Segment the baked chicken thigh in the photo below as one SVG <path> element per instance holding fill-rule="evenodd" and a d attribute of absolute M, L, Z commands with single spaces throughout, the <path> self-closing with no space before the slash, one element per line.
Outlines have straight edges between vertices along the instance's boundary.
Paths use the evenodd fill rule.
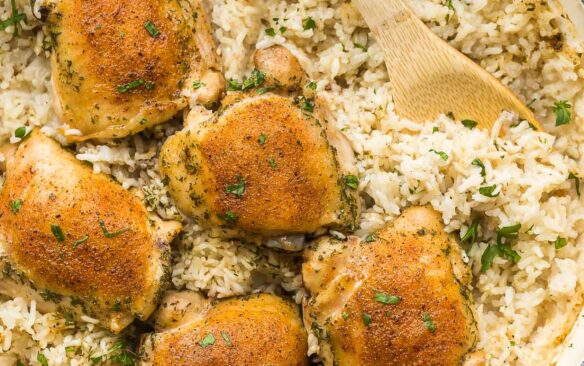
<path fill-rule="evenodd" d="M 198 0 L 103 0 L 97 1 L 75 0 L 42 0 L 40 6 L 41 17 L 48 22 L 48 29 L 53 42 L 52 73 L 55 106 L 62 122 L 79 132 L 69 137 L 75 141 L 97 138 L 117 138 L 127 136 L 168 120 L 187 105 L 190 99 L 192 103 L 210 104 L 216 101 L 224 89 L 224 82 L 210 25 L 204 10 Z"/>
<path fill-rule="evenodd" d="M 37 302 L 37 308 L 44 312 L 61 311 L 77 319 L 86 314 L 98 319 L 105 328 L 118 333 L 136 318 L 145 319 L 155 310 L 160 295 L 170 280 L 170 256 L 169 243 L 180 229 L 180 224 L 162 221 L 149 215 L 139 199 L 105 175 L 93 173 L 91 168 L 78 160 L 54 141 L 38 132 L 34 132 L 19 147 L 14 157 L 8 162 L 6 180 L 0 195 L 0 293 L 12 297 L 24 297 Z"/>
<path fill-rule="evenodd" d="M 156 333 L 144 335 L 139 353 L 141 366 L 247 366 L 251 365 L 296 366 L 307 365 L 307 337 L 296 306 L 276 296 L 264 294 L 226 300 L 213 305 L 210 301 L 198 294 L 189 292 L 175 293 L 167 293 L 155 317 Z"/>
<path fill-rule="evenodd" d="M 416 365 L 456 366 L 462 364 L 477 340 L 477 330 L 472 296 L 469 291 L 470 271 L 462 262 L 457 242 L 444 231 L 440 216 L 429 207 L 409 208 L 393 223 L 362 243 L 355 236 L 343 241 L 323 237 L 306 250 L 303 277 L 310 296 L 303 304 L 304 324 L 319 339 L 320 355 L 326 366 L 358 365 L 362 366 L 387 365 L 401 366 Z"/>
<path fill-rule="evenodd" d="M 322 227 L 353 228 L 358 220 L 360 208 L 357 189 L 358 181 L 352 150 L 348 143 L 329 123 L 329 117 L 325 104 L 311 99 L 308 92 L 304 95 L 306 77 L 297 59 L 283 46 L 275 46 L 257 51 L 254 58 L 256 68 L 250 77 L 240 83 L 230 80 L 231 91 L 223 101 L 219 113 L 211 114 L 200 109 L 191 111 L 184 129 L 168 139 L 162 148 L 160 161 L 161 171 L 169 183 L 169 190 L 179 208 L 199 224 L 206 227 L 222 225 L 265 236 L 313 232 Z"/>

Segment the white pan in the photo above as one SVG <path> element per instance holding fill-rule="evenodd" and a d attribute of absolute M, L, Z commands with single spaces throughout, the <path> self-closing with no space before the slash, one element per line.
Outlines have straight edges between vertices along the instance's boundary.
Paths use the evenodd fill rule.
<path fill-rule="evenodd" d="M 578 318 L 571 332 L 563 344 L 563 349 L 559 355 L 556 362 L 556 366 L 584 366 L 584 308 L 580 313 Z M 566 13 L 575 26 L 581 40 L 584 42 L 584 0 L 560 0 Z"/>

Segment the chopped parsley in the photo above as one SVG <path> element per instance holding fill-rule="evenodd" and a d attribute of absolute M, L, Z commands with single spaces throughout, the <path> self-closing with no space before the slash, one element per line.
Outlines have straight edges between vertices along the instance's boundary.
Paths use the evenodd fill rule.
<path fill-rule="evenodd" d="M 277 163 L 276 163 L 275 159 L 271 158 L 269 160 L 268 158 L 268 163 L 271 168 L 274 169 L 277 167 Z"/>
<path fill-rule="evenodd" d="M 25 137 L 27 134 L 27 128 L 24 126 L 22 126 L 18 128 L 14 131 L 14 136 L 21 139 Z"/>
<path fill-rule="evenodd" d="M 432 133 L 436 133 L 439 132 L 439 127 L 435 126 L 434 126 L 432 130 Z"/>
<path fill-rule="evenodd" d="M 436 329 L 436 326 L 433 321 L 432 317 L 428 313 L 424 313 L 422 316 L 422 321 L 423 321 L 425 326 L 431 333 L 435 333 Z"/>
<path fill-rule="evenodd" d="M 213 334 L 212 333 L 208 333 L 202 340 L 198 342 L 198 345 L 203 348 L 205 348 L 209 346 L 214 345 L 215 341 L 215 338 Z"/>
<path fill-rule="evenodd" d="M 554 106 L 553 110 L 556 115 L 556 126 L 559 126 L 564 125 L 570 123 L 571 117 L 571 107 L 572 107 L 567 101 L 563 100 L 564 101 L 559 101 L 554 104 Z"/>
<path fill-rule="evenodd" d="M 310 82 L 305 85 L 305 88 L 311 90 L 315 91 L 317 88 L 317 83 L 313 81 Z"/>
<path fill-rule="evenodd" d="M 566 246 L 567 245 L 567 241 L 565 238 L 559 237 L 555 240 L 554 245 L 556 250 L 558 250 Z"/>
<path fill-rule="evenodd" d="M 13 213 L 16 214 L 19 212 L 22 207 L 23 203 L 23 200 L 19 199 L 15 199 L 17 200 L 10 201 L 10 207 Z"/>
<path fill-rule="evenodd" d="M 464 119 L 466 120 L 462 120 L 461 122 L 465 127 L 470 129 L 474 129 L 478 124 L 476 121 L 468 119 Z"/>
<path fill-rule="evenodd" d="M 117 312 L 121 311 L 121 302 L 118 300 L 116 300 L 112 306 L 111 309 L 112 311 Z"/>
<path fill-rule="evenodd" d="M 371 316 L 367 313 L 363 313 L 363 322 L 365 326 L 369 327 L 372 321 L 372 320 Z"/>
<path fill-rule="evenodd" d="M 145 86 L 146 90 L 151 91 L 155 88 L 155 83 L 151 81 L 147 81 L 145 84 Z"/>
<path fill-rule="evenodd" d="M 370 234 L 366 236 L 365 241 L 366 243 L 370 243 L 375 241 L 377 238 L 375 234 Z"/>
<path fill-rule="evenodd" d="M 109 232 L 105 225 L 104 221 L 103 220 L 99 220 L 99 224 L 105 237 L 108 238 L 113 238 L 122 234 L 130 230 L 128 229 L 130 228 L 124 228 L 114 232 Z"/>
<path fill-rule="evenodd" d="M 65 239 L 63 232 L 60 226 L 58 225 L 53 225 L 52 223 L 51 228 L 51 230 L 56 239 L 60 242 L 63 242 Z"/>
<path fill-rule="evenodd" d="M 284 34 L 287 30 L 287 28 L 283 26 L 282 25 L 279 29 L 281 34 Z"/>
<path fill-rule="evenodd" d="M 89 238 L 90 237 L 86 235 L 81 238 L 75 241 L 73 247 L 73 249 L 75 249 L 82 244 L 86 242 Z"/>
<path fill-rule="evenodd" d="M 481 257 L 481 272 L 486 272 L 490 268 L 495 257 L 499 256 L 515 263 L 519 262 L 521 258 L 519 254 L 506 244 L 497 243 L 489 245 L 483 253 Z"/>
<path fill-rule="evenodd" d="M 261 133 L 258 139 L 258 143 L 261 145 L 264 145 L 266 142 L 267 136 L 263 133 Z"/>
<path fill-rule="evenodd" d="M 8 18 L 6 20 L 0 21 L 0 30 L 4 30 L 11 25 L 15 25 L 15 30 L 14 35 L 18 36 L 19 30 L 18 26 L 20 22 L 27 19 L 26 14 L 24 13 L 19 13 L 17 9 L 15 0 L 10 1 L 11 5 L 12 15 Z"/>
<path fill-rule="evenodd" d="M 571 172 L 570 171 L 568 179 L 574 179 L 574 182 L 577 195 L 580 197 L 580 178 L 575 174 Z"/>
<path fill-rule="evenodd" d="M 302 24 L 304 30 L 309 30 L 315 28 L 316 24 L 312 17 L 308 17 L 303 19 Z"/>
<path fill-rule="evenodd" d="M 519 229 L 521 228 L 521 224 L 517 224 L 513 225 L 500 228 L 496 231 L 497 233 L 497 241 L 500 242 L 501 238 L 512 239 L 517 239 L 518 237 Z"/>
<path fill-rule="evenodd" d="M 223 214 L 223 215 L 218 214 L 217 216 L 224 221 L 228 223 L 235 223 L 237 220 L 237 216 L 234 212 L 230 211 L 228 211 Z"/>
<path fill-rule="evenodd" d="M 220 333 L 222 338 L 227 346 L 230 348 L 233 347 L 233 344 L 230 339 L 228 334 L 226 332 L 222 331 Z"/>
<path fill-rule="evenodd" d="M 237 183 L 225 186 L 225 192 L 232 194 L 238 197 L 243 197 L 245 193 L 245 182 L 244 178 L 238 175 L 237 178 Z"/>
<path fill-rule="evenodd" d="M 366 52 L 368 51 L 368 47 L 365 45 L 364 45 L 357 43 L 353 43 L 354 47 L 355 47 L 362 50 L 362 51 Z"/>
<path fill-rule="evenodd" d="M 272 86 L 264 87 L 258 89 L 257 92 L 260 95 L 262 95 L 268 92 L 278 88 L 277 84 Z"/>
<path fill-rule="evenodd" d="M 48 360 L 44 354 L 40 352 L 38 352 L 37 355 L 37 361 L 43 366 L 48 366 Z"/>
<path fill-rule="evenodd" d="M 295 103 L 298 104 L 301 109 L 306 112 L 311 113 L 314 111 L 314 103 L 310 100 L 302 96 L 300 97 L 296 97 L 295 99 Z"/>
<path fill-rule="evenodd" d="M 478 224 L 479 224 L 478 220 L 474 220 L 471 224 L 465 234 L 461 239 L 462 242 L 467 242 L 468 240 L 471 245 L 475 243 L 477 239 L 478 235 Z"/>
<path fill-rule="evenodd" d="M 242 83 L 239 81 L 234 79 L 230 79 L 228 82 L 228 88 L 227 86 L 228 91 L 241 91 L 242 89 Z"/>
<path fill-rule="evenodd" d="M 125 366 L 134 366 L 136 359 L 136 355 L 127 349 L 125 341 L 121 340 L 118 341 L 109 349 L 107 353 L 99 356 L 92 357 L 90 358 L 92 365 L 96 365 L 96 364 L 110 360 L 118 363 Z"/>
<path fill-rule="evenodd" d="M 480 159 L 476 158 L 471 163 L 471 165 L 479 167 L 481 169 L 481 173 L 480 173 L 483 178 L 486 176 L 486 169 L 484 165 Z"/>
<path fill-rule="evenodd" d="M 202 87 L 203 85 L 204 87 L 204 83 L 203 83 L 199 80 L 193 82 L 193 88 L 196 90 Z"/>
<path fill-rule="evenodd" d="M 349 313 L 345 311 L 341 313 L 342 317 L 345 321 L 348 320 L 349 317 Z"/>
<path fill-rule="evenodd" d="M 268 28 L 266 29 L 265 30 L 265 34 L 269 36 L 270 37 L 274 37 L 276 34 L 275 30 L 272 28 Z"/>
<path fill-rule="evenodd" d="M 137 88 L 145 84 L 145 81 L 142 79 L 138 79 L 129 83 L 117 86 L 117 91 L 120 93 L 127 93 L 132 90 Z"/>
<path fill-rule="evenodd" d="M 401 302 L 401 298 L 399 296 L 391 295 L 385 293 L 379 292 L 378 291 L 375 295 L 375 301 L 379 302 L 380 303 L 392 305 L 396 305 L 400 303 Z"/>
<path fill-rule="evenodd" d="M 343 176 L 343 180 L 346 186 L 354 190 L 356 190 L 357 189 L 359 184 L 359 180 L 357 176 L 350 174 L 352 175 L 349 175 Z"/>
<path fill-rule="evenodd" d="M 493 185 L 489 186 L 479 187 L 479 193 L 484 196 L 489 197 L 491 198 L 496 197 L 500 194 L 500 192 L 493 194 L 497 187 L 496 185 Z"/>
<path fill-rule="evenodd" d="M 445 152 L 441 151 L 437 151 L 433 149 L 428 150 L 431 152 L 433 152 L 439 156 L 442 160 L 447 161 L 449 157 Z"/>
<path fill-rule="evenodd" d="M 152 21 L 149 20 L 145 22 L 144 27 L 147 30 L 151 37 L 156 38 L 157 38 L 160 36 L 160 32 Z"/>

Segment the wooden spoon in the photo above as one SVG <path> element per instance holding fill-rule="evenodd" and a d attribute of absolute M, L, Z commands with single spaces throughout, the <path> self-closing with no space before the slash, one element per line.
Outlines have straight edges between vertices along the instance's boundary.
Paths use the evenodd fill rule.
<path fill-rule="evenodd" d="M 353 0 L 384 52 L 397 114 L 414 121 L 423 122 L 434 120 L 441 114 L 452 112 L 457 120 L 469 119 L 477 122 L 479 127 L 490 130 L 503 110 L 514 112 L 541 130 L 541 126 L 531 111 L 510 90 L 494 77 L 471 60 L 434 34 L 409 8 L 402 0 Z"/>

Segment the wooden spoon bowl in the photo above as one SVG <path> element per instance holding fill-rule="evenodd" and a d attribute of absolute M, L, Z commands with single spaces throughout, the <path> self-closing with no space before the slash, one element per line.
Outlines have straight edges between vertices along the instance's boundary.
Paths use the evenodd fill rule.
<path fill-rule="evenodd" d="M 541 126 L 530 109 L 525 106 L 517 96 L 498 80 L 467 57 L 449 45 L 433 33 L 409 8 L 402 0 L 354 0 L 353 2 L 361 13 L 384 52 L 391 84 L 396 113 L 402 117 L 419 122 L 433 121 L 441 114 L 453 113 L 457 120 L 469 119 L 477 122 L 480 128 L 490 129 L 504 110 L 514 112 L 541 131 Z"/>

